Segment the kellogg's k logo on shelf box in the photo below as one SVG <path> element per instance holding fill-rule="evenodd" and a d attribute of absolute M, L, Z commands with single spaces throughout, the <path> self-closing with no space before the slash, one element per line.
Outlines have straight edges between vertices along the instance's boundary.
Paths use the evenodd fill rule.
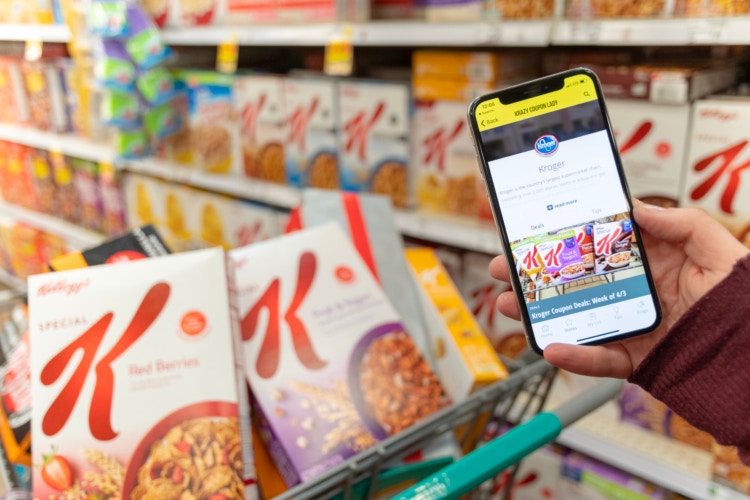
<path fill-rule="evenodd" d="M 241 440 L 239 398 L 223 250 L 212 249 L 117 264 L 33 276 L 28 280 L 31 350 L 33 463 L 33 490 L 35 498 L 119 498 L 135 500 L 156 494 L 160 499 L 215 494 L 225 499 L 245 498 L 245 485 L 252 474 L 249 445 Z M 251 498 L 254 485 L 247 489 Z"/>

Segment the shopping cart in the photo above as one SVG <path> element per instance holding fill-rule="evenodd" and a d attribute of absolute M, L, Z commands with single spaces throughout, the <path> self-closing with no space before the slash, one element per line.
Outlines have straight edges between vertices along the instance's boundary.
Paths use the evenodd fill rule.
<path fill-rule="evenodd" d="M 355 456 L 317 478 L 303 483 L 280 495 L 275 499 L 372 499 L 380 489 L 379 481 L 382 475 L 394 461 L 401 459 L 450 433 L 456 434 L 462 445 L 474 446 L 477 424 L 484 427 L 485 442 L 462 458 L 441 469 L 409 490 L 395 496 L 399 499 L 452 499 L 471 492 L 473 498 L 482 498 L 497 489 L 487 482 L 497 481 L 500 473 L 507 470 L 505 492 L 510 491 L 517 466 L 524 457 L 555 439 L 563 428 L 589 413 L 617 395 L 623 382 L 607 378 L 593 388 L 560 406 L 552 412 L 542 411 L 557 370 L 530 351 L 519 361 L 508 365 L 511 372 L 508 378 L 478 391 L 462 402 L 442 410 L 404 431 Z M 511 429 L 488 440 L 495 432 Z"/>

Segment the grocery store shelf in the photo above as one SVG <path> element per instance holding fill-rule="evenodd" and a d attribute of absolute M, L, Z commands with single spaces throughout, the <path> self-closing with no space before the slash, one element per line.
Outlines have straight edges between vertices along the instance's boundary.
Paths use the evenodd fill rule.
<path fill-rule="evenodd" d="M 0 139 L 32 147 L 54 151 L 80 158 L 101 162 L 114 162 L 114 153 L 110 145 L 94 142 L 90 140 L 71 135 L 50 133 L 16 125 L 0 124 Z"/>
<path fill-rule="evenodd" d="M 330 42 L 333 37 L 342 35 L 346 29 L 350 30 L 352 43 L 356 46 L 477 46 L 486 45 L 509 46 L 548 46 L 551 21 L 540 21 L 453 23 L 435 23 L 412 21 L 374 21 L 366 23 L 328 23 L 304 25 L 274 25 L 201 27 L 186 29 L 168 29 L 163 31 L 164 41 L 174 45 L 215 45 L 236 38 L 238 45 L 322 46 Z"/>
<path fill-rule="evenodd" d="M 67 26 L 62 24 L 4 24 L 0 23 L 0 41 L 18 41 L 35 40 L 45 42 L 66 42 L 70 40 L 70 32 Z"/>
<path fill-rule="evenodd" d="M 560 444 L 600 460 L 634 475 L 696 500 L 708 500 L 716 497 L 711 494 L 713 484 L 710 479 L 711 475 L 712 454 L 636 426 L 618 421 L 617 411 L 612 407 L 616 404 L 612 401 L 599 410 L 585 417 L 574 425 L 564 430 L 558 440 Z"/>
<path fill-rule="evenodd" d="M 101 243 L 104 239 L 103 235 L 88 230 L 76 225 L 46 214 L 40 213 L 0 201 L 0 215 L 5 215 L 36 228 L 59 236 L 66 240 L 69 246 L 73 248 L 87 248 Z"/>
<path fill-rule="evenodd" d="M 124 167 L 128 171 L 159 177 L 166 180 L 185 184 L 219 193 L 235 196 L 286 209 L 290 209 L 298 204 L 301 198 L 301 194 L 299 189 L 277 184 L 225 175 L 208 174 L 192 168 L 177 165 L 154 159 L 128 161 Z"/>
<path fill-rule="evenodd" d="M 500 240 L 497 232 L 492 224 L 484 224 L 455 217 L 401 210 L 397 210 L 395 215 L 397 228 L 406 236 L 492 255 L 497 255 L 501 253 Z"/>
<path fill-rule="evenodd" d="M 750 17 L 723 17 L 721 18 L 682 18 L 660 19 L 613 19 L 561 20 L 554 23 L 551 30 L 550 41 L 552 45 L 594 45 L 609 46 L 642 45 L 657 46 L 715 44 L 750 44 Z"/>

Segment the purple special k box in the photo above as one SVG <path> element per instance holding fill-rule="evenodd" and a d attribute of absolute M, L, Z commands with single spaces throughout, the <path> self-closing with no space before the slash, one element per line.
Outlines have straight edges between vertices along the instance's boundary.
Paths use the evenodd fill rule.
<path fill-rule="evenodd" d="M 287 485 L 291 486 L 319 475 L 389 436 L 394 435 L 446 405 L 449 401 L 439 380 L 406 330 L 391 303 L 343 230 L 335 221 L 229 251 L 234 310 L 240 327 L 245 374 L 253 396 L 253 411 L 258 419 L 261 436 Z"/>
<path fill-rule="evenodd" d="M 133 500 L 155 496 L 159 498 L 254 498 L 255 487 L 251 478 L 250 442 L 242 439 L 240 411 L 244 406 L 238 388 L 239 365 L 235 355 L 223 250 L 216 248 L 104 266 L 99 266 L 30 276 L 28 283 L 30 325 L 33 458 L 33 492 L 35 498 L 125 498 Z"/>

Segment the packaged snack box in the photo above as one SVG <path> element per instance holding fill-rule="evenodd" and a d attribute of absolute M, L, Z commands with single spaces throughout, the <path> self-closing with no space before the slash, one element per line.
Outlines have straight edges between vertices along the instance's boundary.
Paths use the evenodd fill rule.
<path fill-rule="evenodd" d="M 29 154 L 29 169 L 39 209 L 44 212 L 49 214 L 58 215 L 57 202 L 57 193 L 50 156 L 46 150 L 36 149 L 30 149 Z"/>
<path fill-rule="evenodd" d="M 193 163 L 206 172 L 220 174 L 239 174 L 240 152 L 238 123 L 235 116 L 233 94 L 233 76 L 207 71 L 186 71 L 178 73 L 177 77 L 185 82 L 188 100 L 190 139 Z"/>
<path fill-rule="evenodd" d="M 455 285 L 432 249 L 426 248 L 409 248 L 405 250 L 406 258 L 419 285 L 425 314 L 431 319 L 432 328 L 427 328 L 432 337 L 434 354 L 437 361 L 437 369 L 443 381 L 446 391 L 454 401 L 461 401 L 477 389 L 507 377 L 508 373 L 472 314 Z"/>
<path fill-rule="evenodd" d="M 462 102 L 442 101 L 420 101 L 416 102 L 415 108 L 414 125 L 412 132 L 412 152 L 411 163 L 416 173 L 416 195 L 418 207 L 429 211 L 444 212 L 476 218 L 479 212 L 478 204 L 481 197 L 486 197 L 483 191 L 469 128 L 466 119 L 466 107 Z"/>
<path fill-rule="evenodd" d="M 34 497 L 55 499 L 74 493 L 135 499 L 153 495 L 171 499 L 189 494 L 241 499 L 245 493 L 243 460 L 248 463 L 250 442 L 241 438 L 239 396 L 223 252 L 217 248 L 119 264 L 37 275 L 29 280 L 29 304 L 31 349 L 33 462 L 41 466 L 34 470 Z M 71 474 L 55 475 L 44 472 L 54 467 L 70 470 Z M 63 374 L 74 373 L 72 380 Z"/>
<path fill-rule="evenodd" d="M 572 230 L 562 231 L 538 241 L 536 245 L 544 267 L 544 272 L 551 278 L 551 284 L 573 280 L 585 275 L 585 269 L 580 247 L 576 238 L 576 233 Z"/>
<path fill-rule="evenodd" d="M 131 232 L 92 248 L 81 251 L 74 251 L 49 261 L 48 266 L 50 271 L 61 271 L 97 265 L 132 261 L 152 257 L 167 255 L 170 251 L 154 228 L 150 225 L 133 229 Z"/>
<path fill-rule="evenodd" d="M 77 158 L 71 160 L 73 168 L 74 181 L 76 188 L 81 209 L 81 225 L 90 230 L 99 232 L 103 230 L 104 224 L 104 216 L 100 185 L 99 182 L 99 165 L 95 162 L 88 160 Z"/>
<path fill-rule="evenodd" d="M 4 155 L 0 160 L 0 189 L 4 200 L 9 203 L 33 210 L 38 209 L 38 204 L 30 164 L 30 148 L 16 143 L 2 142 L 0 150 Z"/>
<path fill-rule="evenodd" d="M 70 128 L 63 89 L 62 77 L 54 60 L 48 59 L 31 62 L 25 61 L 22 65 L 23 75 L 30 113 L 30 123 L 42 131 L 65 132 Z"/>
<path fill-rule="evenodd" d="M 269 207 L 241 200 L 231 200 L 227 210 L 226 219 L 228 224 L 227 233 L 227 241 L 230 248 L 237 248 L 260 242 L 280 235 L 283 231 L 281 212 L 277 212 Z"/>
<path fill-rule="evenodd" d="M 676 206 L 684 174 L 684 168 L 690 119 L 690 106 L 659 104 L 620 99 L 608 99 L 607 104 L 631 194 L 645 202 L 667 207 Z"/>
<path fill-rule="evenodd" d="M 233 276 L 234 304 L 242 336 L 245 373 L 255 400 L 254 409 L 259 415 L 262 435 L 287 484 L 291 486 L 321 474 L 355 454 L 419 421 L 449 402 L 438 379 L 403 327 L 397 314 L 341 227 L 332 222 L 228 252 Z"/>
<path fill-rule="evenodd" d="M 411 204 L 409 169 L 410 96 L 408 86 L 401 83 L 365 81 L 347 81 L 339 84 L 339 106 L 341 130 L 340 138 L 341 164 L 341 189 L 352 191 L 364 191 L 389 196 L 394 206 L 403 208 Z"/>
<path fill-rule="evenodd" d="M 339 188 L 339 161 L 337 151 L 337 84 L 332 80 L 307 78 L 285 78 L 284 83 L 286 141 L 284 152 L 286 170 L 286 182 L 293 187 L 314 187 L 335 189 Z"/>
<path fill-rule="evenodd" d="M 103 228 L 106 235 L 110 237 L 117 237 L 123 234 L 127 231 L 126 209 L 123 188 L 121 171 L 117 169 L 109 162 L 103 162 L 99 164 L 99 178 L 100 190 L 103 214 Z"/>
<path fill-rule="evenodd" d="M 750 197 L 750 182 L 746 173 L 749 165 L 748 161 L 750 150 L 747 145 L 749 138 L 744 126 L 750 121 L 750 99 L 744 98 L 711 99 L 697 102 L 693 105 L 692 123 L 688 144 L 687 168 L 680 198 L 680 205 L 701 207 L 722 223 L 745 244 L 750 246 L 750 205 L 746 202 Z"/>
<path fill-rule="evenodd" d="M 136 227 L 150 224 L 157 228 L 161 228 L 166 218 L 164 214 L 163 204 L 161 202 L 164 182 L 162 182 L 152 177 L 129 173 L 123 178 L 123 187 L 125 195 L 127 211 L 127 220 L 129 226 Z"/>
<path fill-rule="evenodd" d="M 237 77 L 235 81 L 235 98 L 240 117 L 240 131 L 242 143 L 244 174 L 248 177 L 279 183 L 285 183 L 284 152 L 285 127 L 284 122 L 285 113 L 284 104 L 284 81 L 282 77 L 270 75 L 248 75 Z"/>
<path fill-rule="evenodd" d="M 202 248 L 206 246 L 198 243 L 197 227 L 198 213 L 198 200 L 200 193 L 192 187 L 164 182 L 160 182 L 158 193 L 160 197 L 161 209 L 164 216 L 163 222 L 158 226 L 162 232 L 169 246 L 178 252 Z"/>

